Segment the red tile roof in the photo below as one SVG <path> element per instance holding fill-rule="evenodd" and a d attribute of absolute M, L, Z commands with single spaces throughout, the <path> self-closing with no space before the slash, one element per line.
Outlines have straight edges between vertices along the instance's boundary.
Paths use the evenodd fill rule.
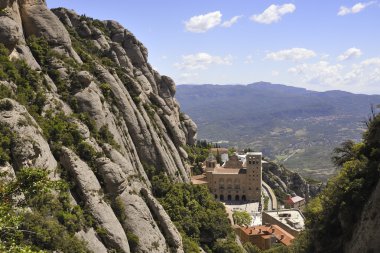
<path fill-rule="evenodd" d="M 260 236 L 264 238 L 268 238 L 274 235 L 278 241 L 279 242 L 287 246 L 291 245 L 292 242 L 294 238 L 294 236 L 293 236 L 284 230 L 280 227 L 276 225 L 264 225 L 262 226 L 249 227 L 247 228 L 243 227 L 239 228 L 247 235 L 250 236 Z"/>

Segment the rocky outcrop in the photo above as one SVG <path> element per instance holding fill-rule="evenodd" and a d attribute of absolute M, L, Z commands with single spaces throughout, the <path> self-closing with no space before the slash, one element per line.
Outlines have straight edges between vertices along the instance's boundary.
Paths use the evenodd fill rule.
<path fill-rule="evenodd" d="M 0 6 L 2 11 L 0 15 L 0 37 L 1 41 L 11 52 L 10 57 L 14 59 L 22 59 L 26 61 L 31 68 L 35 69 L 39 69 L 40 67 L 36 60 L 34 58 L 30 50 L 26 45 L 25 37 L 24 34 L 21 14 L 21 10 L 19 1 L 13 0 L 8 1 L 1 1 Z"/>
<path fill-rule="evenodd" d="M 41 0 L 33 1 L 35 0 L 19 0 L 20 10 L 24 34 L 26 38 L 27 38 L 33 35 L 39 37 L 44 37 L 55 50 L 69 56 L 79 63 L 82 63 L 82 61 L 72 47 L 71 42 L 70 36 L 68 32 L 63 25 L 59 20 L 46 6 L 45 1 Z"/>
<path fill-rule="evenodd" d="M 106 253 L 108 252 L 106 247 L 102 244 L 93 228 L 91 228 L 87 231 L 80 231 L 76 233 L 76 236 L 87 243 L 87 247 L 90 251 L 98 253 Z"/>
<path fill-rule="evenodd" d="M 275 189 L 285 197 L 287 193 L 288 194 L 295 194 L 299 196 L 303 197 L 307 200 L 317 195 L 321 191 L 323 187 L 323 183 L 318 183 L 310 184 L 301 176 L 297 173 L 289 170 L 272 162 L 268 162 L 263 164 L 263 180 L 273 189 Z"/>
<path fill-rule="evenodd" d="M 150 178 L 153 173 L 163 172 L 174 182 L 189 182 L 189 171 L 186 162 L 187 154 L 183 146 L 195 142 L 197 127 L 191 119 L 180 111 L 179 105 L 174 97 L 176 88 L 173 80 L 156 72 L 147 61 L 148 51 L 134 35 L 115 21 L 100 21 L 78 15 L 73 11 L 60 8 L 50 11 L 43 0 L 9 0 L 0 2 L 0 40 L 9 50 L 9 58 L 23 60 L 30 67 L 38 80 L 29 95 L 33 97 L 38 91 L 41 99 L 38 112 L 31 110 L 32 106 L 16 96 L 19 88 L 15 80 L 1 80 L 0 84 L 10 91 L 12 98 L 0 99 L 0 124 L 6 124 L 14 134 L 9 155 L 11 161 L 0 168 L 0 172 L 6 172 L 8 176 L 3 180 L 9 180 L 17 175 L 16 171 L 23 167 L 47 168 L 52 179 L 61 179 L 60 171 L 64 172 L 73 187 L 70 191 L 71 202 L 88 211 L 95 223 L 77 232 L 76 237 L 86 242 L 89 250 L 95 252 L 108 252 L 114 250 L 121 252 L 184 252 L 180 234 L 161 205 L 152 195 Z M 43 120 L 49 115 L 64 115 L 69 124 Z M 44 42 L 42 50 L 30 49 L 30 43 L 37 43 L 33 37 L 42 37 Z M 138 238 L 138 243 L 130 244 L 128 240 L 131 234 Z M 75 133 L 67 143 L 61 139 L 67 138 L 71 131 Z M 50 52 L 41 60 L 44 50 Z M 50 124 L 58 124 L 51 128 L 46 126 Z M 56 135 L 55 139 L 51 139 L 51 134 Z"/>
<path fill-rule="evenodd" d="M 365 205 L 361 214 L 361 217 L 354 228 L 352 237 L 349 242 L 345 246 L 344 252 L 348 253 L 363 252 L 380 252 L 380 241 L 377 239 L 380 238 L 380 232 L 379 228 L 380 224 L 380 213 L 379 209 L 380 205 L 380 181 L 378 183 Z"/>
<path fill-rule="evenodd" d="M 141 193 L 145 199 L 150 209 L 158 221 L 159 224 L 161 224 L 161 229 L 163 230 L 164 234 L 167 239 L 168 243 L 172 248 L 176 249 L 176 252 L 180 253 L 184 253 L 183 248 L 182 241 L 179 235 L 179 232 L 171 221 L 170 218 L 163 208 L 159 203 L 152 195 L 148 190 L 143 188 L 142 190 L 141 188 Z"/>
<path fill-rule="evenodd" d="M 107 239 L 105 240 L 110 248 L 118 249 L 126 253 L 130 252 L 127 238 L 125 232 L 122 227 L 112 209 L 105 201 L 104 196 L 102 193 L 102 189 L 96 177 L 91 168 L 70 150 L 63 147 L 60 162 L 65 169 L 69 171 L 69 172 L 77 184 L 79 194 L 81 199 L 85 201 L 85 205 L 91 210 L 91 213 L 101 228 L 105 230 Z"/>
<path fill-rule="evenodd" d="M 54 177 L 54 172 L 57 166 L 57 162 L 53 156 L 47 142 L 43 137 L 42 132 L 37 123 L 24 107 L 12 99 L 2 99 L 0 102 L 0 123 L 8 125 L 15 135 L 12 147 L 12 163 L 13 167 L 16 171 L 22 167 L 32 167 L 45 168 L 51 170 L 51 176 Z"/>

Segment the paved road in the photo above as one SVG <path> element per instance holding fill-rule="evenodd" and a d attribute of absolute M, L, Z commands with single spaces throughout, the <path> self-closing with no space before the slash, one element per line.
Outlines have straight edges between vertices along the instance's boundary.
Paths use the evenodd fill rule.
<path fill-rule="evenodd" d="M 269 197 L 268 209 L 275 210 L 277 210 L 278 206 L 277 199 L 273 191 L 270 186 L 263 181 L 262 180 L 262 185 L 265 193 L 264 194 L 266 193 L 267 197 L 268 195 Z"/>

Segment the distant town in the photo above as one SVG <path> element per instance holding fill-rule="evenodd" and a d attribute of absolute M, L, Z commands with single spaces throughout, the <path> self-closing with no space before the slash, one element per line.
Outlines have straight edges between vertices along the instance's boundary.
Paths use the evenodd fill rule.
<path fill-rule="evenodd" d="M 242 244 L 249 242 L 255 245 L 262 250 L 270 249 L 272 247 L 279 244 L 287 246 L 291 245 L 293 241 L 305 227 L 305 219 L 302 213 L 302 210 L 306 203 L 305 198 L 294 195 L 288 195 L 286 199 L 282 201 L 286 205 L 280 205 L 273 191 L 269 185 L 262 180 L 263 165 L 268 162 L 264 160 L 262 152 L 235 152 L 231 155 L 226 148 L 211 148 L 210 153 L 206 160 L 202 164 L 202 174 L 192 176 L 192 183 L 198 185 L 207 185 L 214 197 L 225 205 L 231 223 Z M 240 217 L 246 217 L 242 220 Z"/>

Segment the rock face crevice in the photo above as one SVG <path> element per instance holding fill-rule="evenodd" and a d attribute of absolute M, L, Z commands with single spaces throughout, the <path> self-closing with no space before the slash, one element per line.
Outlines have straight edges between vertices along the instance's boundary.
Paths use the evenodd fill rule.
<path fill-rule="evenodd" d="M 76 128 L 83 147 L 94 155 L 91 159 L 81 157 L 78 147 L 61 147 L 59 151 L 48 138 L 42 127 L 27 109 L 14 99 L 1 99 L 0 103 L 7 103 L 7 108 L 0 108 L 0 124 L 6 124 L 15 134 L 15 140 L 12 144 L 12 161 L 0 169 L 14 172 L 23 167 L 35 167 L 49 169 L 52 179 L 60 178 L 57 168 L 63 169 L 75 185 L 72 190 L 73 201 L 86 207 L 95 220 L 96 226 L 87 228 L 76 233 L 77 237 L 87 242 L 89 251 L 106 252 L 113 249 L 123 252 L 184 252 L 180 234 L 161 205 L 152 194 L 147 169 L 152 168 L 169 176 L 173 182 L 189 182 L 189 173 L 184 145 L 194 144 L 197 128 L 193 121 L 183 113 L 174 97 L 176 90 L 175 84 L 171 78 L 158 74 L 148 62 L 148 51 L 134 35 L 115 21 L 100 21 L 78 15 L 73 11 L 62 8 L 49 10 L 44 0 L 0 0 L 0 40 L 10 52 L 9 59 L 22 60 L 42 78 L 39 87 L 46 99 L 40 116 L 64 114 Z M 29 43 L 33 38 L 44 38 L 50 52 L 48 61 L 41 61 Z M 1 80 L 0 84 L 17 93 L 17 86 L 11 82 Z M 137 236 L 139 243 L 132 248 L 127 237 L 131 234 Z M 95 123 L 90 125 L 86 117 Z M 115 202 L 120 210 L 115 211 Z M 100 235 L 99 228 L 104 232 Z"/>

